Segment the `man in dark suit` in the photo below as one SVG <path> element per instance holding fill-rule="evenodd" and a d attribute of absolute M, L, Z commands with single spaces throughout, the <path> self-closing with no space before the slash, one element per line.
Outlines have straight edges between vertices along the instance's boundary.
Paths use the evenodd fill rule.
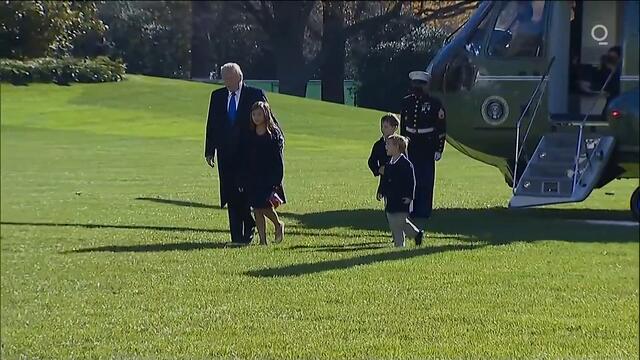
<path fill-rule="evenodd" d="M 246 194 L 239 186 L 238 176 L 242 173 L 243 162 L 241 145 L 250 130 L 250 108 L 256 101 L 267 101 L 265 94 L 261 89 L 247 86 L 243 83 L 243 75 L 239 66 L 234 63 L 227 63 L 221 67 L 221 74 L 225 87 L 212 92 L 210 100 L 206 130 L 205 153 L 205 158 L 208 165 L 214 168 L 215 164 L 214 158 L 217 153 L 221 206 L 227 206 L 228 211 L 231 240 L 233 244 L 250 244 L 253 238 L 255 227 L 255 222 L 249 206 Z"/>

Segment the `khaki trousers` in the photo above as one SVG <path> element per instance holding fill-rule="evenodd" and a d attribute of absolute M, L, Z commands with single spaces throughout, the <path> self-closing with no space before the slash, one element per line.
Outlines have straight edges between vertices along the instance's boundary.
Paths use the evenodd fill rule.
<path fill-rule="evenodd" d="M 418 235 L 419 231 L 417 227 L 408 219 L 409 213 L 387 213 L 386 214 L 394 242 L 394 246 L 399 247 L 405 246 L 405 235 L 409 236 L 410 238 L 414 238 Z"/>

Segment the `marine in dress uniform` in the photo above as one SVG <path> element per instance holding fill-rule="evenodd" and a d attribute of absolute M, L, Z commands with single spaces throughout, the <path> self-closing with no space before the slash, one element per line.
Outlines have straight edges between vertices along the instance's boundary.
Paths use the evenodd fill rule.
<path fill-rule="evenodd" d="M 428 94 L 428 83 L 430 79 L 429 74 L 423 71 L 414 71 L 409 74 L 412 87 L 412 93 L 406 96 L 403 100 L 400 125 L 400 134 L 409 138 L 408 156 L 414 167 L 416 180 L 415 198 L 411 217 L 429 219 L 432 209 L 435 173 L 435 161 L 440 160 L 444 149 L 446 134 L 446 112 L 440 100 Z"/>

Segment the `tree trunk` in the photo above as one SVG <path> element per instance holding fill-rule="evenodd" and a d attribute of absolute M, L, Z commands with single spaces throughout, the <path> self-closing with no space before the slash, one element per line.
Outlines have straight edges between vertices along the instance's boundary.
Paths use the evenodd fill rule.
<path fill-rule="evenodd" d="M 325 1 L 323 4 L 323 28 L 322 45 L 323 53 L 327 54 L 321 65 L 321 97 L 323 101 L 338 103 L 344 104 L 344 87 L 345 65 L 346 52 L 345 49 L 346 38 L 344 30 L 344 9 L 345 3 L 341 1 Z"/>
<path fill-rule="evenodd" d="M 307 68 L 303 50 L 303 45 L 305 32 L 313 2 L 299 1 L 281 1 L 276 2 L 272 2 L 274 17 L 272 40 L 275 55 L 277 63 L 277 71 L 279 82 L 279 92 L 284 94 L 305 97 L 306 95 L 306 86 L 310 75 Z"/>
<path fill-rule="evenodd" d="M 306 97 L 306 87 L 309 76 L 307 70 L 302 50 L 302 40 L 297 43 L 293 43 L 284 39 L 278 39 L 274 41 L 274 51 L 276 59 L 278 80 L 279 80 L 279 93 L 302 97 Z"/>
<path fill-rule="evenodd" d="M 207 37 L 207 33 L 209 27 L 206 21 L 207 17 L 206 15 L 210 10 L 208 1 L 193 1 L 191 18 L 192 24 L 191 49 L 191 78 L 209 78 L 209 72 L 213 70 L 210 61 L 210 56 L 209 41 Z"/>

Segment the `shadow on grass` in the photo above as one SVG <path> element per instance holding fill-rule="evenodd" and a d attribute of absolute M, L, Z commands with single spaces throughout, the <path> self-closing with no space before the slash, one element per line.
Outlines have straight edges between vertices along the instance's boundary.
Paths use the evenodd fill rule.
<path fill-rule="evenodd" d="M 123 252 L 153 252 L 176 251 L 185 251 L 196 250 L 213 249 L 240 248 L 241 246 L 230 247 L 225 243 L 203 242 L 183 242 L 185 243 L 151 244 L 129 245 L 122 246 L 116 245 L 104 246 L 89 248 L 85 248 L 61 252 L 62 254 L 79 253 L 106 252 L 112 252 L 116 253 Z"/>
<path fill-rule="evenodd" d="M 300 250 L 310 252 L 344 253 L 371 250 L 387 249 L 394 244 L 390 235 L 384 235 L 385 241 L 354 243 L 336 245 L 297 245 L 286 248 L 281 248 L 278 250 Z M 430 234 L 426 240 L 427 241 L 439 238 L 451 240 L 452 238 L 458 240 L 466 240 L 457 236 L 439 236 Z M 407 238 L 407 244 L 412 245 L 414 240 Z"/>
<path fill-rule="evenodd" d="M 540 209 L 510 210 L 503 208 L 475 209 L 457 209 L 436 209 L 426 225 L 430 238 L 438 237 L 435 233 L 443 233 L 445 238 L 455 237 L 463 241 L 473 241 L 481 244 L 465 244 L 438 246 L 427 246 L 406 251 L 378 253 L 343 259 L 300 264 L 249 271 L 244 274 L 255 277 L 280 277 L 297 276 L 335 270 L 343 269 L 385 261 L 402 260 L 418 256 L 422 256 L 449 251 L 473 250 L 488 246 L 504 245 L 517 242 L 558 241 L 589 243 L 623 243 L 638 242 L 638 227 L 592 224 L 572 220 L 601 220 L 624 221 L 630 219 L 626 211 L 564 209 Z M 302 227 L 320 229 L 339 227 L 362 230 L 387 230 L 383 215 L 380 210 L 366 209 L 355 209 L 303 214 L 282 214 L 300 221 Z M 388 243 L 365 243 L 360 245 L 330 246 L 326 245 L 293 247 L 328 252 L 347 252 L 385 248 L 392 245 Z"/>
<path fill-rule="evenodd" d="M 385 261 L 399 260 L 447 251 L 470 250 L 484 246 L 507 244 L 516 242 L 559 241 L 590 243 L 623 243 L 638 242 L 638 226 L 626 227 L 603 224 L 589 224 L 579 220 L 629 221 L 629 212 L 620 210 L 553 209 L 542 208 L 511 210 L 503 208 L 471 209 L 450 208 L 446 209 L 436 209 L 426 225 L 430 238 L 446 238 L 483 244 L 465 244 L 427 247 L 395 252 L 387 252 L 363 255 L 350 258 L 312 263 L 306 263 L 247 272 L 251 276 L 265 277 L 280 276 L 295 276 L 351 267 Z M 287 227 L 287 233 L 293 235 L 362 239 L 385 238 L 378 242 L 366 242 L 337 245 L 295 245 L 281 250 L 303 250 L 333 253 L 343 253 L 386 249 L 391 247 L 390 238 L 384 213 L 377 209 L 355 209 L 327 211 L 307 214 L 281 213 L 284 218 L 295 220 L 298 224 Z M 198 242 L 130 245 L 111 245 L 67 251 L 64 253 L 112 252 L 151 252 L 226 248 L 225 243 Z M 192 232 L 228 234 L 228 229 L 208 229 L 189 227 L 137 225 L 97 224 L 30 222 L 8 222 L 2 221 L 1 225 L 68 227 L 94 229 L 98 228 L 163 231 L 172 232 Z M 137 199 L 172 205 L 205 208 L 220 208 L 215 206 L 187 201 L 152 198 Z M 349 234 L 344 231 L 329 231 L 334 228 L 348 229 L 372 232 L 361 234 Z"/>
<path fill-rule="evenodd" d="M 446 238 L 487 242 L 493 244 L 505 244 L 518 241 L 527 242 L 551 240 L 573 242 L 625 243 L 638 241 L 638 228 L 617 226 L 609 224 L 590 224 L 580 220 L 630 221 L 630 211 L 621 210 L 566 209 L 556 208 L 507 209 L 500 207 L 482 209 L 476 208 L 467 209 L 453 208 L 435 209 L 431 218 L 425 224 L 430 238 L 439 237 L 436 233 L 440 233 Z M 328 230 L 334 228 L 344 228 L 359 231 L 368 231 L 378 233 L 375 237 L 389 237 L 387 221 L 383 211 L 376 209 L 345 209 L 302 214 L 280 212 L 281 217 L 297 222 L 300 229 L 313 230 Z M 311 251 L 346 252 L 372 249 L 359 246 L 344 245 L 311 249 Z M 153 201 L 174 205 L 207 208 L 216 208 L 210 205 L 185 201 L 154 198 Z M 372 237 L 370 234 L 352 237 Z M 345 233 L 342 237 L 350 237 Z"/>
<path fill-rule="evenodd" d="M 293 246 L 288 249 L 303 249 L 310 252 L 316 252 L 339 253 L 345 253 L 370 250 L 377 250 L 382 249 L 389 248 L 392 244 L 391 240 L 387 242 L 384 242 L 355 244 L 336 245 L 330 246 Z"/>
<path fill-rule="evenodd" d="M 295 245 L 288 248 L 294 250 L 317 250 L 328 249 L 337 247 L 337 245 L 318 244 L 320 245 Z M 381 245 L 387 242 L 362 242 L 360 243 L 346 244 L 340 247 L 361 247 L 359 248 L 366 247 L 373 247 Z M 391 243 L 391 239 L 389 237 L 389 243 Z"/>
<path fill-rule="evenodd" d="M 94 229 L 114 229 L 137 230 L 145 230 L 175 232 L 189 232 L 208 233 L 227 234 L 230 232 L 225 229 L 211 229 L 188 227 L 137 225 L 97 224 L 67 223 L 39 222 L 18 222 L 2 221 L 0 224 L 14 226 L 43 227 L 64 227 Z M 158 244 L 132 245 L 113 245 L 62 252 L 66 253 L 103 252 L 148 252 L 182 250 L 196 250 L 206 248 L 233 248 L 225 243 L 205 243 L 180 243 Z M 339 232 L 307 230 L 290 226 L 286 231 L 287 234 L 302 236 L 336 237 L 341 238 L 355 238 L 359 239 L 375 237 L 386 237 L 385 235 L 379 234 L 366 234 L 358 235 L 346 234 Z"/>
<path fill-rule="evenodd" d="M 256 277 L 288 277 L 304 275 L 351 268 L 355 266 L 368 265 L 381 262 L 403 260 L 445 252 L 454 251 L 461 251 L 477 249 L 487 245 L 444 245 L 440 246 L 427 247 L 373 254 L 343 259 L 325 261 L 313 263 L 304 263 L 291 265 L 282 267 L 270 268 L 245 272 L 245 275 Z"/>
<path fill-rule="evenodd" d="M 173 232 L 194 232 L 217 233 L 228 233 L 228 230 L 216 229 L 207 229 L 187 227 L 160 226 L 142 225 L 129 225 L 107 224 L 93 224 L 71 223 L 61 223 L 39 222 L 14 222 L 2 221 L 0 224 L 4 225 L 23 226 L 33 226 L 56 227 L 69 227 L 93 229 L 117 229 L 140 230 L 168 231 Z"/>
<path fill-rule="evenodd" d="M 449 237 L 476 239 L 500 244 L 518 241 L 556 240 L 574 242 L 638 242 L 638 228 L 617 226 L 609 224 L 588 224 L 579 220 L 631 221 L 630 211 L 624 210 L 604 210 L 548 208 L 508 209 L 500 207 L 483 209 L 475 208 L 470 209 L 454 208 L 435 209 L 430 220 L 426 224 L 427 232 L 444 234 Z M 283 218 L 297 221 L 301 229 L 325 230 L 335 228 L 345 228 L 360 231 L 373 231 L 385 234 L 389 231 L 384 211 L 377 209 L 347 209 L 301 214 L 283 212 L 279 213 Z M 136 200 L 145 200 L 171 205 L 218 209 L 221 207 L 195 202 L 157 198 L 140 197 Z M 345 234 L 341 237 L 349 237 Z M 386 235 L 375 235 L 381 237 Z"/>
<path fill-rule="evenodd" d="M 550 240 L 573 242 L 592 242 L 615 243 L 638 242 L 638 226 L 618 226 L 614 224 L 590 224 L 581 220 L 630 221 L 629 211 L 617 210 L 551 209 L 539 208 L 514 210 L 504 208 L 470 209 L 449 208 L 447 209 L 435 209 L 431 217 L 426 223 L 425 228 L 430 233 L 439 233 L 449 237 L 500 244 L 515 242 L 528 242 Z M 282 213 L 283 217 L 297 220 L 302 228 L 317 229 L 327 229 L 338 227 L 349 229 L 388 232 L 387 223 L 382 211 L 373 209 L 353 209 L 301 214 Z"/>
<path fill-rule="evenodd" d="M 201 203 L 181 200 L 176 200 L 159 198 L 143 197 L 138 197 L 134 200 L 138 200 L 154 202 L 164 204 L 180 206 L 189 207 L 199 208 L 216 209 L 222 209 L 220 206 Z"/>

